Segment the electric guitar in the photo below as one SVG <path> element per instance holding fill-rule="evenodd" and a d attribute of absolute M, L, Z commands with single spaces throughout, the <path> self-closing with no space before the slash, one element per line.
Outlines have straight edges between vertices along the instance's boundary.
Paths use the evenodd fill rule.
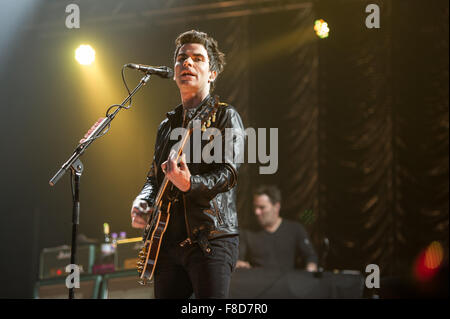
<path fill-rule="evenodd" d="M 165 176 L 156 196 L 155 202 L 150 210 L 151 214 L 148 222 L 144 230 L 143 237 L 144 244 L 138 255 L 137 269 L 139 276 L 138 282 L 143 285 L 152 280 L 154 273 L 163 237 L 168 225 L 170 217 L 170 210 L 171 206 L 174 201 L 174 196 L 170 196 L 170 192 L 176 187 Z M 177 163 L 181 156 L 184 148 L 192 133 L 195 121 L 200 121 L 201 125 L 201 130 L 204 131 L 211 125 L 211 122 L 215 122 L 216 114 L 219 104 L 217 95 L 212 101 L 189 122 L 173 158 Z"/>

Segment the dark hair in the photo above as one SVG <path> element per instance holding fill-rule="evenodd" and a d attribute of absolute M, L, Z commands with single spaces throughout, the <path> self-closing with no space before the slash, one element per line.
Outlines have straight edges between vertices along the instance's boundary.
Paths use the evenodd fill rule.
<path fill-rule="evenodd" d="M 260 185 L 253 193 L 254 196 L 258 195 L 259 196 L 263 195 L 267 195 L 273 205 L 277 203 L 280 203 L 282 198 L 280 189 L 277 186 L 273 185 Z"/>
<path fill-rule="evenodd" d="M 179 35 L 175 41 L 175 45 L 176 47 L 174 55 L 174 63 L 176 63 L 176 59 L 179 51 L 182 45 L 190 43 L 195 43 L 202 44 L 205 48 L 207 52 L 209 60 L 209 67 L 211 71 L 216 71 L 218 76 L 223 70 L 226 63 L 225 60 L 225 54 L 219 50 L 217 41 L 215 40 L 206 33 L 195 30 L 190 30 Z M 213 91 L 215 86 L 215 80 L 211 84 L 211 91 Z"/>

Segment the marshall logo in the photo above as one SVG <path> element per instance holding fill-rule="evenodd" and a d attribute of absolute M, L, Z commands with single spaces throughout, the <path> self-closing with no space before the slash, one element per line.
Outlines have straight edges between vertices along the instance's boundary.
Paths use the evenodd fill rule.
<path fill-rule="evenodd" d="M 59 260 L 66 259 L 70 259 L 71 255 L 70 251 L 59 251 L 57 256 L 55 257 Z"/>

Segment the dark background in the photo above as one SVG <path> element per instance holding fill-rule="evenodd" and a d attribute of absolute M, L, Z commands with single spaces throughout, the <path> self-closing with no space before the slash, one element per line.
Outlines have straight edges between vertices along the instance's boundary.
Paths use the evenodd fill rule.
<path fill-rule="evenodd" d="M 310 232 L 316 249 L 322 254 L 324 237 L 331 241 L 325 269 L 353 269 L 363 271 L 368 264 L 379 264 L 383 277 L 410 273 L 417 254 L 434 240 L 440 241 L 448 257 L 448 123 L 448 0 L 362 1 L 358 0 L 308 1 L 257 1 L 244 4 L 216 1 L 41 1 L 3 2 L 0 22 L 1 164 L 2 168 L 0 230 L 0 298 L 30 298 L 38 273 L 39 256 L 41 249 L 71 243 L 71 194 L 68 174 L 53 188 L 47 183 L 72 152 L 78 141 L 109 105 L 120 102 L 127 96 L 119 73 L 123 64 L 131 62 L 173 66 L 174 40 L 179 33 L 192 29 L 205 31 L 217 39 L 229 62 L 218 81 L 216 93 L 225 101 L 235 106 L 241 114 L 247 128 L 278 128 L 278 171 L 272 175 L 259 175 L 260 163 L 242 165 L 239 182 L 238 213 L 241 226 L 250 227 L 255 223 L 251 209 L 251 190 L 261 183 L 276 183 L 283 191 L 282 216 L 302 222 Z M 129 213 L 131 202 L 143 185 L 153 152 L 156 129 L 165 114 L 180 102 L 175 82 L 154 77 L 135 97 L 132 110 L 120 112 L 108 134 L 96 142 L 82 158 L 85 168 L 81 183 L 81 210 L 80 233 L 102 241 L 102 223 L 109 222 L 113 232 L 126 231 L 129 237 L 141 236 L 141 232 L 131 228 Z M 74 61 L 74 49 L 82 43 L 89 43 L 96 51 L 96 65 L 88 69 Z M 81 11 L 81 29 L 65 28 L 65 6 L 77 2 Z M 381 11 L 381 29 L 367 29 L 365 7 L 371 3 L 379 4 Z M 324 18 L 330 26 L 330 37 L 321 40 L 314 34 L 313 25 L 317 18 Z M 128 85 L 134 87 L 140 78 L 136 71 L 126 70 Z"/>

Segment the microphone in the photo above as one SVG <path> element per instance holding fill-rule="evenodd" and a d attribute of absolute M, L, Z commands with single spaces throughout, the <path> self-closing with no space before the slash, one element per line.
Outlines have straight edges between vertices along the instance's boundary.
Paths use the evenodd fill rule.
<path fill-rule="evenodd" d="M 166 66 L 162 66 L 156 67 L 140 64 L 129 63 L 125 65 L 126 67 L 139 70 L 149 74 L 154 74 L 164 78 L 172 78 L 174 74 L 172 69 Z"/>

